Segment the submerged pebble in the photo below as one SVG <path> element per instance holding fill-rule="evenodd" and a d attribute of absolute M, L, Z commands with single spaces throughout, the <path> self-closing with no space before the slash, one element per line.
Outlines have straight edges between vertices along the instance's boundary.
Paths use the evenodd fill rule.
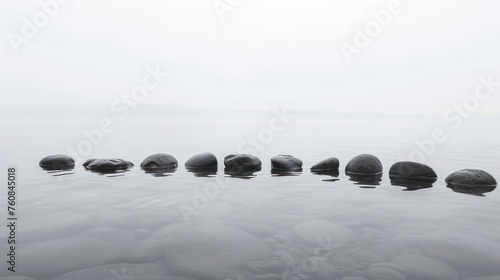
<path fill-rule="evenodd" d="M 224 279 L 233 279 L 241 272 L 241 268 L 251 261 L 263 259 L 271 255 L 272 249 L 256 237 L 242 231 L 224 226 L 213 226 L 199 226 L 193 227 L 171 239 L 165 240 L 165 263 L 170 271 L 179 275 L 187 276 L 202 279 L 211 279 L 215 280 Z"/>
<path fill-rule="evenodd" d="M 458 273 L 455 268 L 444 262 L 437 259 L 432 258 L 421 255 L 413 254 L 405 254 L 397 256 L 391 262 L 403 268 L 406 276 L 411 279 L 439 280 L 458 280 Z"/>
<path fill-rule="evenodd" d="M 406 280 L 406 277 L 398 272 L 398 271 L 383 267 L 373 267 L 368 270 L 366 274 L 369 280 Z"/>
<path fill-rule="evenodd" d="M 305 242 L 311 245 L 328 247 L 329 248 L 337 248 L 347 243 L 352 240 L 355 236 L 354 232 L 347 228 L 343 226 L 324 221 L 308 221 L 296 225 L 293 230 L 294 233 Z"/>
<path fill-rule="evenodd" d="M 79 236 L 92 238 L 109 242 L 118 246 L 121 248 L 130 246 L 132 244 L 136 241 L 136 237 L 134 232 L 130 230 L 123 229 L 110 227 L 106 227 L 102 226 L 84 232 Z"/>
<path fill-rule="evenodd" d="M 64 274 L 54 280 L 95 280 L 99 279 L 108 280 L 128 280 L 133 279 L 177 280 L 186 279 L 184 280 L 190 280 L 187 278 L 168 276 L 167 272 L 163 266 L 159 264 L 153 263 L 129 264 L 130 263 L 118 263 L 114 264 L 104 265 L 85 269 L 78 270 Z"/>
<path fill-rule="evenodd" d="M 479 273 L 486 273 L 490 275 L 500 274 L 500 244 L 497 242 L 493 242 L 480 237 L 466 234 L 456 233 L 444 233 L 431 236 L 418 242 L 418 246 L 426 255 L 446 262 L 455 267 L 468 270 L 475 271 Z"/>
<path fill-rule="evenodd" d="M 61 274 L 75 270 L 112 263 L 116 263 L 120 261 L 122 257 L 120 249 L 117 246 L 107 242 L 85 237 L 69 237 L 71 238 L 57 239 L 35 243 L 29 245 L 21 248 L 18 252 L 22 259 L 23 264 L 22 272 L 26 275 L 36 277 L 48 277 Z"/>

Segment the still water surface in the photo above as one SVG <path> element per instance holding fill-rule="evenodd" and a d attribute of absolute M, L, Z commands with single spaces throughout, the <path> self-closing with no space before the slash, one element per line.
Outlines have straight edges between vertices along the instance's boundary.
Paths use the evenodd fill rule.
<path fill-rule="evenodd" d="M 13 165 L 18 168 L 18 269 L 16 274 L 9 273 L 3 258 L 0 276 L 28 276 L 37 279 L 117 279 L 340 279 L 349 280 L 500 279 L 500 220 L 499 216 L 500 194 L 495 191 L 480 196 L 457 193 L 445 187 L 444 178 L 452 172 L 465 168 L 483 169 L 499 179 L 500 140 L 499 121 L 469 121 L 456 130 L 439 121 L 423 120 L 294 120 L 265 143 L 259 140 L 257 149 L 249 143 L 249 138 L 257 137 L 262 130 L 269 127 L 269 119 L 251 120 L 132 120 L 117 124 L 114 132 L 104 136 L 104 140 L 82 159 L 93 157 L 117 157 L 132 161 L 136 167 L 120 176 L 105 176 L 85 171 L 79 161 L 72 172 L 48 173 L 38 168 L 38 161 L 49 154 L 67 154 L 67 146 L 74 149 L 84 138 L 82 131 L 96 128 L 99 120 L 41 120 L 1 121 L 2 168 Z M 424 158 L 425 163 L 433 167 L 439 177 L 434 187 L 406 192 L 404 187 L 391 185 L 386 172 L 394 162 L 407 159 L 418 147 L 416 143 L 430 137 L 434 128 L 443 128 L 448 139 L 436 145 L 435 150 Z M 384 165 L 384 176 L 378 185 L 360 184 L 349 180 L 342 171 L 351 158 L 364 152 L 378 156 Z M 263 161 L 262 170 L 247 178 L 232 178 L 224 175 L 222 160 L 227 154 L 252 151 Z M 180 165 L 176 172 L 159 177 L 144 173 L 139 166 L 144 157 L 158 152 L 169 153 L 178 159 Z M 198 177 L 184 169 L 184 162 L 193 154 L 212 151 L 219 159 L 219 173 L 209 177 Z M 270 171 L 270 158 L 279 154 L 289 154 L 304 160 L 304 171 L 296 176 L 274 176 Z M 311 174 L 309 168 L 317 162 L 333 155 L 341 161 L 339 177 Z M 2 259 L 6 254 L 6 231 L 4 227 L 1 232 Z"/>

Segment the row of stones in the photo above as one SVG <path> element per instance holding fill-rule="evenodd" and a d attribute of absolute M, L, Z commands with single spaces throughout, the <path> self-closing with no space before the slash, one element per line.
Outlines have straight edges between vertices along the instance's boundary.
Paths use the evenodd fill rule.
<path fill-rule="evenodd" d="M 430 167 L 421 163 L 406 161 L 401 161 L 391 166 L 389 173 L 390 179 L 406 179 L 430 182 L 434 182 L 438 179 L 435 171 Z M 470 187 L 496 187 L 496 181 L 493 176 L 483 170 L 471 169 L 463 169 L 448 176 L 445 181 L 449 184 Z M 380 176 L 383 172 L 382 162 L 375 156 L 368 154 L 362 154 L 351 159 L 346 166 L 345 173 L 350 176 Z M 260 171 L 262 163 L 260 159 L 253 155 L 247 154 L 232 154 L 224 157 L 224 164 L 226 169 L 233 172 L 244 171 Z M 135 164 L 122 159 L 90 159 L 82 163 L 85 169 L 98 172 L 111 172 L 130 169 Z M 178 161 L 170 154 L 159 153 L 147 157 L 141 164 L 141 168 L 145 170 L 175 170 L 178 166 Z M 218 165 L 217 157 L 211 153 L 204 153 L 193 156 L 185 162 L 185 168 L 191 171 L 216 169 Z M 280 155 L 270 159 L 272 170 L 278 171 L 301 172 L 303 163 L 300 159 L 289 155 Z M 75 164 L 74 159 L 66 155 L 52 155 L 42 159 L 39 164 L 45 170 L 64 170 L 73 169 Z M 312 172 L 319 172 L 338 171 L 340 163 L 337 158 L 331 157 L 319 162 L 310 168 Z"/>

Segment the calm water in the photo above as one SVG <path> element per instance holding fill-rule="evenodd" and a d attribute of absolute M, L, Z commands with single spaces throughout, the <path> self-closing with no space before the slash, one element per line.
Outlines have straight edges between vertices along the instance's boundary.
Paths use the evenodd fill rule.
<path fill-rule="evenodd" d="M 104 135 L 103 142 L 94 147 L 90 157 L 118 157 L 131 161 L 136 165 L 131 171 L 112 177 L 86 172 L 79 161 L 73 171 L 62 174 L 45 172 L 38 167 L 39 159 L 51 154 L 67 154 L 67 146 L 74 148 L 83 138 L 82 129 L 96 129 L 98 120 L 42 120 L 2 121 L 0 145 L 2 149 L 1 167 L 5 170 L 12 164 L 18 167 L 18 227 L 17 274 L 8 272 L 3 258 L 0 276 L 28 276 L 37 279 L 100 279 L 104 280 L 175 279 L 336 279 L 352 280 L 500 279 L 500 219 L 499 215 L 500 193 L 495 191 L 480 196 L 457 193 L 447 188 L 444 179 L 449 173 L 465 168 L 483 169 L 499 179 L 500 140 L 499 121 L 467 121 L 457 130 L 442 122 L 426 120 L 292 120 L 284 130 L 276 133 L 267 143 L 259 142 L 255 153 L 263 162 L 263 169 L 249 178 L 231 178 L 224 176 L 222 162 L 225 155 L 251 148 L 244 143 L 269 126 L 269 119 L 256 120 L 130 120 L 117 124 L 114 133 Z M 394 162 L 404 160 L 417 148 L 415 141 L 430 138 L 432 130 L 441 126 L 449 138 L 425 158 L 425 163 L 433 167 L 439 177 L 433 188 L 404 192 L 405 187 L 391 185 L 386 173 Z M 357 184 L 344 175 L 345 165 L 353 156 L 369 152 L 381 158 L 385 173 L 379 185 Z M 140 162 L 148 155 L 160 152 L 172 154 L 179 162 L 178 171 L 168 176 L 155 177 L 140 170 Z M 184 170 L 184 163 L 191 155 L 212 151 L 219 159 L 219 173 L 210 177 L 198 177 Z M 271 176 L 270 158 L 279 154 L 290 154 L 304 160 L 304 171 L 296 176 Z M 333 155 L 341 161 L 339 181 L 331 176 L 310 174 L 309 168 L 317 162 Z M 1 228 L 2 258 L 7 254 L 6 227 Z M 1 209 L 5 209 L 6 196 L 2 194 Z M 2 210 L 2 221 L 6 221 L 6 211 Z"/>

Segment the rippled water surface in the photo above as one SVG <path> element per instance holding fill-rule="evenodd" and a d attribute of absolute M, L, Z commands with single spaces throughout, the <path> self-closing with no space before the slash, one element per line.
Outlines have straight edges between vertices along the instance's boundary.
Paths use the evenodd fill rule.
<path fill-rule="evenodd" d="M 1 121 L 2 168 L 13 165 L 18 168 L 18 219 L 17 273 L 7 272 L 5 259 L 1 265 L 0 276 L 28 276 L 20 279 L 135 279 L 338 279 L 351 280 L 500 279 L 500 220 L 499 215 L 500 195 L 497 190 L 483 195 L 472 195 L 455 192 L 447 188 L 443 179 L 452 172 L 466 168 L 484 169 L 499 180 L 500 136 L 498 130 L 500 120 L 468 121 L 455 130 L 443 122 L 427 120 L 291 120 L 284 130 L 274 132 L 254 147 L 249 141 L 269 126 L 268 120 L 131 120 L 121 123 L 85 156 L 78 160 L 72 172 L 48 173 L 38 167 L 39 159 L 51 154 L 67 154 L 68 147 L 75 149 L 84 138 L 82 131 L 97 128 L 98 120 L 45 120 Z M 419 147 L 415 142 L 430 138 L 435 128 L 443 128 L 448 139 L 432 148 L 427 142 L 428 154 L 422 158 L 440 176 L 433 187 L 406 192 L 405 187 L 391 185 L 386 172 L 393 163 L 407 159 Z M 353 182 L 343 172 L 346 164 L 353 156 L 369 152 L 380 158 L 385 168 L 381 184 L 370 185 Z M 254 152 L 263 162 L 262 170 L 247 178 L 225 177 L 222 162 L 225 155 L 240 152 Z M 87 172 L 81 166 L 83 160 L 90 157 L 119 157 L 133 162 L 136 166 L 128 172 L 107 176 Z M 162 176 L 147 174 L 138 167 L 146 156 L 161 152 L 171 154 L 180 162 L 176 172 Z M 210 151 L 219 158 L 219 172 L 212 176 L 197 176 L 184 170 L 184 163 L 191 155 Z M 303 173 L 293 176 L 276 176 L 270 173 L 270 158 L 279 154 L 290 154 L 305 161 Z M 317 162 L 331 156 L 337 157 L 341 162 L 339 177 L 311 174 L 309 168 Z M 1 228 L 2 259 L 6 254 L 6 228 Z M 6 196 L 2 194 L 1 206 L 6 204 Z"/>

